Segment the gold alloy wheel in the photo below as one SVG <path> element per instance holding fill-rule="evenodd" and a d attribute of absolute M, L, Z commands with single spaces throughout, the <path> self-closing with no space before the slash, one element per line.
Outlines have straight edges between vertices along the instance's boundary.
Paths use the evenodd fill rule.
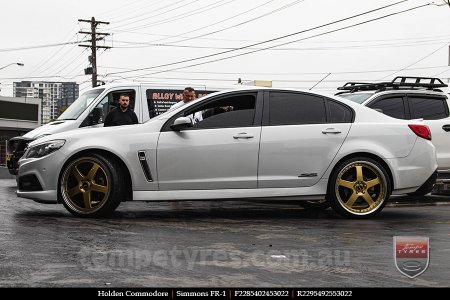
<path fill-rule="evenodd" d="M 342 207 L 353 214 L 368 214 L 374 211 L 383 203 L 386 198 L 386 192 L 387 186 L 386 179 L 382 171 L 375 165 L 366 161 L 358 161 L 351 163 L 341 170 L 337 177 L 335 191 L 338 200 Z"/>
<path fill-rule="evenodd" d="M 66 204 L 76 211 L 83 213 L 94 212 L 103 206 L 108 198 L 111 190 L 107 174 L 97 159 L 91 158 L 82 158 L 71 163 L 66 169 L 63 175 L 61 183 L 62 188 L 61 191 Z"/>

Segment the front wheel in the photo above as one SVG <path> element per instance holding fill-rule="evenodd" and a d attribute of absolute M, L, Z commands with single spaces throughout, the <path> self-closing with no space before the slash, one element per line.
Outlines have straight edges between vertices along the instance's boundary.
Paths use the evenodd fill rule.
<path fill-rule="evenodd" d="M 125 188 L 122 183 L 125 181 L 119 179 L 120 166 L 114 160 L 104 156 L 96 154 L 90 154 L 85 156 L 74 159 L 64 167 L 62 173 L 60 181 L 60 194 L 65 208 L 75 216 L 84 217 L 98 217 L 107 216 L 111 214 L 125 197 Z"/>
<path fill-rule="evenodd" d="M 357 157 L 345 161 L 339 164 L 334 170 L 330 179 L 328 190 L 328 198 L 333 209 L 341 215 L 348 218 L 366 218 L 374 216 L 382 210 L 389 198 L 391 191 L 391 184 L 390 179 L 384 167 L 379 163 L 373 159 L 362 157 Z"/>

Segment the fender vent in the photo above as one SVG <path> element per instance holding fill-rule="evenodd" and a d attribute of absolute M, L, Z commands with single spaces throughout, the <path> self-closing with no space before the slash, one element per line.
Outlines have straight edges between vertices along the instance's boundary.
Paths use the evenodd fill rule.
<path fill-rule="evenodd" d="M 138 157 L 142 168 L 147 181 L 150 182 L 152 182 L 153 181 L 149 166 L 148 165 L 146 158 L 146 156 L 145 151 L 138 151 Z"/>

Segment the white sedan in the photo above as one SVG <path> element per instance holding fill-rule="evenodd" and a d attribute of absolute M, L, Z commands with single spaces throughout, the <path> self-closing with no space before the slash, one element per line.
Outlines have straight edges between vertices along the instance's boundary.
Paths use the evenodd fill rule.
<path fill-rule="evenodd" d="M 428 126 L 419 122 L 398 120 L 339 97 L 305 91 L 286 89 L 247 88 L 215 93 L 189 103 L 179 108 L 156 117 L 143 124 L 116 127 L 81 129 L 45 137 L 32 142 L 21 159 L 18 177 L 18 196 L 44 203 L 62 203 L 73 215 L 85 217 L 110 215 L 122 201 L 153 200 L 157 201 L 246 199 L 303 200 L 308 202 L 326 199 L 339 214 L 352 218 L 370 217 L 381 211 L 392 193 L 412 193 L 426 183 L 435 180 L 437 165 L 435 151 Z M 193 125 L 190 117 L 197 112 L 203 112 L 203 120 Z"/>

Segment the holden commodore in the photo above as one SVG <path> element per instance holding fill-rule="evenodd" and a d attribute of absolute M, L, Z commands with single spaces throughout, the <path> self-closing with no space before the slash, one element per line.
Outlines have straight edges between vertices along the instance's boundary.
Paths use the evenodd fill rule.
<path fill-rule="evenodd" d="M 435 180 L 437 165 L 435 152 L 429 128 L 418 121 L 398 120 L 348 100 L 325 94 L 289 89 L 244 88 L 214 93 L 186 104 L 156 117 L 143 124 L 69 131 L 42 138 L 30 143 L 19 163 L 17 195 L 43 203 L 61 203 L 76 217 L 110 216 L 122 201 L 153 201 L 257 199 L 308 201 L 326 199 L 337 213 L 348 218 L 365 218 L 375 215 L 382 210 L 392 193 L 398 194 L 414 192 L 427 182 Z M 198 116 L 200 111 L 204 118 L 193 120 L 194 115 Z"/>

